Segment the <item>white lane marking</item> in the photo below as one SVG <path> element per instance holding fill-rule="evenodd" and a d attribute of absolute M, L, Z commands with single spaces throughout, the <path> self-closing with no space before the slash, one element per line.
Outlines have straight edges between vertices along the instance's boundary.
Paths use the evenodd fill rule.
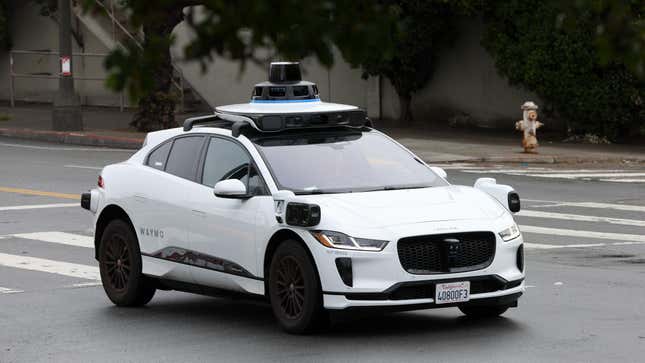
<path fill-rule="evenodd" d="M 31 145 L 27 145 L 7 143 L 1 143 L 0 141 L 0 146 L 13 147 L 31 149 L 42 150 L 65 151 L 90 151 L 103 152 L 107 151 L 112 152 L 126 152 L 133 153 L 137 150 L 122 149 L 102 148 L 98 147 L 94 148 L 87 148 L 57 147 L 39 146 Z"/>
<path fill-rule="evenodd" d="M 638 183 L 645 183 L 645 173 L 639 172 L 632 172 L 622 169 L 604 170 L 606 169 L 556 169 L 534 168 L 530 167 L 521 169 L 500 169 L 480 167 L 452 167 L 447 169 L 457 170 L 465 173 L 486 174 L 500 174 L 546 178 L 550 178 L 590 180 L 595 179 L 605 182 Z"/>
<path fill-rule="evenodd" d="M 94 282 L 76 283 L 71 285 L 63 286 L 66 288 L 82 288 L 91 287 L 102 286 L 102 282 L 98 281 L 99 282 Z"/>
<path fill-rule="evenodd" d="M 572 179 L 581 178 L 608 178 L 631 177 L 640 177 L 645 176 L 645 173 L 588 173 L 551 173 L 549 174 L 524 174 L 524 175 L 533 177 L 552 178 Z"/>
<path fill-rule="evenodd" d="M 645 220 L 639 220 L 615 218 L 591 216 L 565 213 L 557 213 L 529 210 L 522 210 L 515 215 L 519 216 L 539 218 L 557 219 L 577 221 L 610 223 L 611 224 L 628 225 L 645 227 Z"/>
<path fill-rule="evenodd" d="M 26 205 L 12 206 L 0 207 L 0 211 L 23 210 L 38 209 L 57 208 L 80 207 L 80 203 L 60 203 L 56 204 L 52 204 L 30 205 Z"/>
<path fill-rule="evenodd" d="M 598 179 L 601 181 L 613 182 L 630 183 L 645 183 L 645 178 L 623 178 L 621 179 Z"/>
<path fill-rule="evenodd" d="M 72 277 L 93 280 L 100 280 L 100 275 L 98 267 L 39 258 L 20 255 L 15 255 L 0 253 L 0 265 L 13 268 L 56 274 Z"/>
<path fill-rule="evenodd" d="M 526 248 L 533 249 L 553 249 L 576 248 L 590 248 L 597 247 L 614 246 L 637 245 L 645 245 L 645 242 L 623 242 L 603 243 L 581 244 L 570 244 L 560 245 L 537 243 L 533 243 L 525 242 L 524 245 Z"/>
<path fill-rule="evenodd" d="M 580 173 L 580 176 L 587 176 L 593 173 L 597 173 L 602 172 L 603 174 L 608 173 L 614 175 L 617 173 L 625 173 L 626 170 L 622 169 L 607 170 L 603 169 L 601 170 L 595 169 L 548 169 L 528 168 L 526 169 L 471 169 L 463 170 L 463 172 L 470 173 L 491 173 L 514 174 L 537 174 L 541 175 L 562 174 L 576 175 Z"/>
<path fill-rule="evenodd" d="M 0 287 L 0 294 L 6 294 L 21 293 L 25 291 L 21 290 L 20 290 L 8 288 Z"/>
<path fill-rule="evenodd" d="M 645 235 L 639 235 L 619 233 L 599 232 L 580 230 L 565 229 L 533 226 L 520 225 L 521 232 L 526 233 L 531 233 L 562 236 L 575 237 L 589 238 L 604 239 L 617 240 L 625 242 L 636 242 L 645 243 Z"/>
<path fill-rule="evenodd" d="M 587 244 L 581 244 L 559 245 L 546 244 L 536 243 L 531 243 L 525 242 L 524 245 L 526 248 L 533 249 L 551 249 L 574 248 L 582 248 L 601 247 L 609 245 L 605 243 Z"/>
<path fill-rule="evenodd" d="M 33 233 L 12 234 L 12 237 L 27 239 L 73 246 L 89 248 L 94 248 L 94 237 L 81 235 L 62 232 L 37 232 Z"/>
<path fill-rule="evenodd" d="M 559 207 L 563 206 L 568 207 L 594 208 L 607 209 L 621 210 L 626 211 L 632 211 L 645 212 L 645 206 L 630 205 L 620 204 L 604 203 L 594 202 L 570 202 L 548 201 L 540 200 L 522 199 L 525 201 L 534 202 L 551 203 L 553 204 L 541 205 L 536 205 L 531 207 Z"/>
<path fill-rule="evenodd" d="M 64 165 L 64 167 L 69 168 L 90 169 L 93 170 L 101 170 L 104 168 L 102 167 L 92 166 L 76 165 L 70 164 L 68 165 Z"/>

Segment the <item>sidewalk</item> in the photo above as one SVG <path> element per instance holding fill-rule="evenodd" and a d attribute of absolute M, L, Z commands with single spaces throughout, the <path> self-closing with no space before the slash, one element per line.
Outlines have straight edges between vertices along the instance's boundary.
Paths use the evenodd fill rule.
<path fill-rule="evenodd" d="M 645 163 L 645 147 L 632 145 L 602 145 L 572 144 L 546 140 L 541 140 L 539 154 L 522 154 L 520 134 L 493 135 L 485 133 L 471 133 L 465 134 L 460 130 L 431 131 L 388 128 L 382 130 L 412 150 L 426 161 L 433 163 L 468 162 L 525 163 L 622 163 L 626 162 Z M 133 131 L 128 125 L 132 117 L 132 111 L 119 112 L 117 109 L 92 107 L 84 108 L 83 115 L 85 130 L 81 132 L 61 132 L 51 131 L 51 106 L 43 105 L 31 105 L 12 108 L 0 106 L 0 115 L 8 115 L 10 120 L 0 121 L 0 136 L 4 136 L 34 140 L 70 144 L 118 148 L 139 149 L 146 134 Z M 178 123 L 195 114 L 177 114 Z"/>

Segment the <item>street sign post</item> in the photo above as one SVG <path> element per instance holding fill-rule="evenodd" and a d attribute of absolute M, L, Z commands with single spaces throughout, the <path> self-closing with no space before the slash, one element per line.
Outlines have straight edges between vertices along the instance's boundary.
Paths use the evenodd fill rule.
<path fill-rule="evenodd" d="M 61 71 L 59 79 L 59 89 L 54 99 L 54 106 L 52 116 L 52 126 L 53 130 L 62 131 L 79 131 L 83 129 L 82 117 L 80 103 L 80 97 L 74 92 L 74 80 L 72 76 L 73 66 L 71 36 L 71 7 L 70 0 L 58 0 L 59 24 L 59 50 L 61 66 Z"/>

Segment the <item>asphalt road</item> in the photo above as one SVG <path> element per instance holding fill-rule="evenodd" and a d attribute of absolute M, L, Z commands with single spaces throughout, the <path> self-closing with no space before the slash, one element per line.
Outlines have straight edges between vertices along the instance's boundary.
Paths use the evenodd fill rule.
<path fill-rule="evenodd" d="M 578 362 L 643 362 L 645 357 L 645 242 L 645 168 L 619 166 L 534 169 L 520 165 L 454 165 L 447 167 L 451 183 L 471 185 L 477 177 L 496 177 L 499 182 L 513 185 L 523 197 L 523 214 L 517 217 L 526 241 L 527 282 L 529 286 L 517 309 L 511 310 L 501 318 L 487 321 L 474 321 L 464 318 L 456 308 L 400 313 L 335 316 L 332 329 L 316 336 L 289 336 L 275 325 L 269 306 L 259 303 L 206 297 L 175 292 L 159 292 L 145 309 L 123 309 L 112 306 L 96 281 L 96 265 L 91 248 L 87 248 L 90 214 L 76 206 L 77 194 L 94 186 L 100 167 L 127 158 L 132 152 L 45 144 L 0 138 L 0 362 L 177 362 L 198 361 L 363 362 L 421 361 L 534 362 L 555 361 Z"/>

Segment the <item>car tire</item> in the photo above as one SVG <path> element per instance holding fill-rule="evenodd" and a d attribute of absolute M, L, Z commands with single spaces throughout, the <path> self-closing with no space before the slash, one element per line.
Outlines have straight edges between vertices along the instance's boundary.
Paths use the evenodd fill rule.
<path fill-rule="evenodd" d="M 102 236 L 99 248 L 99 267 L 103 287 L 109 299 L 117 306 L 132 307 L 146 305 L 152 298 L 156 291 L 154 283 L 151 279 L 142 274 L 142 266 L 141 255 L 136 235 L 132 228 L 127 222 L 118 219 L 110 222 L 106 227 Z"/>
<path fill-rule="evenodd" d="M 293 240 L 287 240 L 280 244 L 272 257 L 269 272 L 269 280 L 268 287 L 270 301 L 274 315 L 283 329 L 288 333 L 297 334 L 309 333 L 325 327 L 329 321 L 329 314 L 323 307 L 321 287 L 316 269 L 307 252 L 301 244 Z"/>
<path fill-rule="evenodd" d="M 505 305 L 493 305 L 491 306 L 460 306 L 459 308 L 466 316 L 474 318 L 490 318 L 497 317 L 503 314 L 508 310 L 509 306 Z"/>

